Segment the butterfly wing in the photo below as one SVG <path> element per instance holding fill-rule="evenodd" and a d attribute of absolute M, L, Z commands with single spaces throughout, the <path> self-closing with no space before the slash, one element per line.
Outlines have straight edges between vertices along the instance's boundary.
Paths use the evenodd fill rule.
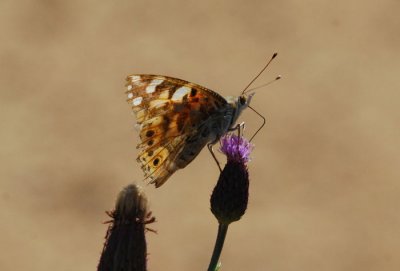
<path fill-rule="evenodd" d="M 207 142 L 207 137 L 201 137 L 200 133 L 204 131 L 204 124 L 227 106 L 227 101 L 217 93 L 199 85 L 175 78 L 156 75 L 132 75 L 127 77 L 127 90 L 128 100 L 137 119 L 141 141 L 136 147 L 141 150 L 138 156 L 138 160 L 145 174 L 145 178 L 150 178 L 152 183 L 159 187 L 178 169 L 184 167 L 194 159 Z"/>

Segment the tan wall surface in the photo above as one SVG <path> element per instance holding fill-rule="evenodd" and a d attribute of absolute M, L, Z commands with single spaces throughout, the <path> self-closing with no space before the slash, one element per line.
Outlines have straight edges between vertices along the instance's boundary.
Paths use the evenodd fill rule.
<path fill-rule="evenodd" d="M 283 79 L 257 92 L 252 103 L 267 119 L 267 126 L 255 139 L 256 146 L 250 166 L 251 181 L 249 209 L 243 219 L 231 226 L 222 256 L 223 270 L 282 270 L 333 271 L 400 270 L 400 176 L 399 172 L 400 30 L 400 1 L 326 1 L 76 1 L 4 1 L 0 1 L 0 138 L 1 142 L 0 163 L 0 270 L 51 270 L 64 271 L 95 270 L 100 253 L 106 228 L 104 211 L 113 208 L 115 196 L 124 185 L 142 179 L 142 173 L 135 161 L 137 137 L 124 92 L 124 76 L 134 73 L 151 73 L 169 75 L 195 82 L 227 95 L 237 95 L 276 50 L 279 56 L 255 85 L 259 85 L 282 73 Z M 209 197 L 218 175 L 217 167 L 206 150 L 190 166 L 176 173 L 161 189 L 145 186 L 158 223 L 151 225 L 159 234 L 148 233 L 150 270 L 206 270 L 216 234 L 216 222 L 209 210 Z M 245 112 L 242 117 L 250 134 L 261 123 L 253 112 Z"/>

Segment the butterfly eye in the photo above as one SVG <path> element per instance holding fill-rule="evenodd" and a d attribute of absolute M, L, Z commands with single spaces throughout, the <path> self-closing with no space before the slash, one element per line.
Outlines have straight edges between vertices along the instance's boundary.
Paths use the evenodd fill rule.
<path fill-rule="evenodd" d="M 246 98 L 244 96 L 240 96 L 239 99 L 239 101 L 241 105 L 245 105 L 246 101 Z"/>

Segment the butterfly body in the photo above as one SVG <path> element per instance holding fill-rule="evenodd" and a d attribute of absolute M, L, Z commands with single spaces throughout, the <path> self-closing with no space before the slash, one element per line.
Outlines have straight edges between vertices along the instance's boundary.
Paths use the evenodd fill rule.
<path fill-rule="evenodd" d="M 178 169 L 186 167 L 200 152 L 208 143 L 215 144 L 226 133 L 235 126 L 236 121 L 242 111 L 251 100 L 244 96 L 224 98 L 215 92 L 199 85 L 175 78 L 157 75 L 132 75 L 127 77 L 127 89 L 128 100 L 136 117 L 141 141 L 137 147 L 141 151 L 138 157 L 138 161 L 144 171 L 146 178 L 150 178 L 152 183 L 159 187 Z"/>

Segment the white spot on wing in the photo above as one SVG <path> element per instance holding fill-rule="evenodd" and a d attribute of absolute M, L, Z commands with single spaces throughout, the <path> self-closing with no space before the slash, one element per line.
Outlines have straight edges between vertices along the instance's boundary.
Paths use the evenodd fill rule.
<path fill-rule="evenodd" d="M 127 88 L 128 92 L 129 91 L 132 89 L 132 85 L 128 85 Z"/>
<path fill-rule="evenodd" d="M 162 79 L 153 79 L 151 83 L 152 85 L 155 84 L 153 85 L 158 85 L 162 83 L 164 80 Z"/>
<path fill-rule="evenodd" d="M 155 79 L 151 81 L 149 85 L 146 89 L 146 93 L 150 94 L 151 93 L 155 92 L 156 87 L 164 81 L 165 80 L 159 79 Z"/>
<path fill-rule="evenodd" d="M 146 92 L 147 93 L 149 94 L 155 92 L 155 90 L 156 86 L 154 85 L 149 85 L 148 87 L 147 85 Z"/>
<path fill-rule="evenodd" d="M 132 75 L 134 76 L 130 76 L 132 82 L 139 81 L 141 80 L 141 77 L 136 75 Z"/>
<path fill-rule="evenodd" d="M 128 99 L 132 99 L 133 97 L 133 93 L 129 93 L 128 95 Z"/>
<path fill-rule="evenodd" d="M 188 86 L 184 86 L 176 90 L 172 97 L 171 98 L 172 100 L 177 101 L 181 101 L 183 97 L 191 91 L 191 88 L 187 87 Z"/>
<path fill-rule="evenodd" d="M 132 103 L 135 107 L 136 106 L 140 105 L 143 99 L 143 97 L 138 97 L 134 99 L 133 98 Z"/>

